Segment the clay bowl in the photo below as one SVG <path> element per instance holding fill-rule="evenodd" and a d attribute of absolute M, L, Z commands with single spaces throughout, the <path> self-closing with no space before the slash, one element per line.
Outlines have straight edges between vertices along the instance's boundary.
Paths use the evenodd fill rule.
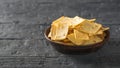
<path fill-rule="evenodd" d="M 105 30 L 106 35 L 104 40 L 101 42 L 89 45 L 85 46 L 76 46 L 75 44 L 71 44 L 62 42 L 54 41 L 49 38 L 48 35 L 50 31 L 50 27 L 46 29 L 44 33 L 46 40 L 51 43 L 52 46 L 59 52 L 66 54 L 85 54 L 97 51 L 99 49 L 104 45 L 104 43 L 108 41 L 110 34 L 111 33 L 107 30 L 106 32 Z M 72 45 L 72 46 L 71 47 L 71 45 Z M 73 45 L 74 45 L 74 46 L 73 47 Z"/>

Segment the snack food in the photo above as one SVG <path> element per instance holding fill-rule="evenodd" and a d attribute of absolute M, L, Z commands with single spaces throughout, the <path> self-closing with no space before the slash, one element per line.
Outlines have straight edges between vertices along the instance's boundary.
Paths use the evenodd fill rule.
<path fill-rule="evenodd" d="M 76 16 L 73 18 L 63 16 L 54 21 L 53 22 L 51 25 L 51 28 L 48 36 L 51 40 L 56 41 L 64 42 L 65 43 L 70 42 L 79 46 L 83 46 L 91 44 L 98 43 L 104 40 L 105 35 L 106 35 L 104 31 L 109 30 L 109 27 L 103 27 L 102 25 L 95 22 L 96 19 L 86 19 Z"/>

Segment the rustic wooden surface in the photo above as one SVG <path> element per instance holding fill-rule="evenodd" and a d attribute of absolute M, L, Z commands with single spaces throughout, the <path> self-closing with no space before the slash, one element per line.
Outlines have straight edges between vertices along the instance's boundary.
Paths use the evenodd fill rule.
<path fill-rule="evenodd" d="M 0 68 L 120 68 L 120 1 L 118 0 L 0 0 Z M 72 17 L 77 15 L 82 17 L 89 18 L 97 18 L 97 22 L 98 22 L 109 27 L 110 27 L 110 40 L 98 51 L 94 53 L 91 53 L 87 55 L 67 55 L 59 53 L 53 49 L 50 45 L 45 39 L 44 35 L 43 34 L 44 30 L 50 25 L 52 21 L 63 15 Z"/>

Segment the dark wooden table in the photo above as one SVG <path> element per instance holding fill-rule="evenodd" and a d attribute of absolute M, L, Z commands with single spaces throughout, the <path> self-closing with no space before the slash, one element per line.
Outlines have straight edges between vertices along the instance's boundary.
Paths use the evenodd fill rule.
<path fill-rule="evenodd" d="M 118 0 L 0 0 L 0 68 L 120 68 L 120 1 Z M 85 55 L 68 55 L 62 54 L 53 49 L 50 45 L 45 39 L 44 35 L 43 34 L 46 27 L 50 26 L 51 22 L 56 19 L 63 15 L 73 17 L 78 15 L 79 16 L 86 18 L 96 18 L 98 22 L 106 26 L 110 27 L 110 38 L 108 42 L 99 50 L 96 52 Z"/>

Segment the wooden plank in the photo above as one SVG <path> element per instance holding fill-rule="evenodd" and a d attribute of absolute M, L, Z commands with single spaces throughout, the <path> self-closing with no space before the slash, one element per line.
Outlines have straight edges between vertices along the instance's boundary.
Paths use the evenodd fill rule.
<path fill-rule="evenodd" d="M 0 3 L 0 5 L 3 5 L 0 8 L 1 9 L 0 12 L 0 18 L 1 16 L 0 21 L 2 23 L 16 23 L 13 21 L 19 21 L 19 23 L 26 24 L 44 24 L 46 22 L 50 22 L 59 17 L 63 15 L 68 16 L 74 16 L 78 15 L 85 18 L 97 18 L 97 21 L 102 23 L 111 24 L 119 24 L 119 22 L 120 12 L 119 14 L 120 9 L 118 9 L 119 7 L 119 2 L 118 0 L 114 1 L 98 1 L 94 0 L 90 1 L 86 0 L 84 1 L 80 1 L 78 0 L 74 2 L 72 0 L 71 2 L 66 0 L 66 1 L 62 2 L 64 1 L 56 1 L 52 0 L 47 2 L 47 0 L 43 2 L 41 0 L 39 1 L 35 0 L 35 1 L 32 0 L 31 2 L 28 0 L 24 0 L 22 1 L 15 1 L 9 2 L 5 1 L 5 3 Z"/>
<path fill-rule="evenodd" d="M 63 0 L 65 1 L 59 0 L 30 0 L 0 0 L 0 67 L 7 68 L 5 67 L 12 68 L 62 68 L 109 68 L 120 67 L 120 54 L 120 45 L 119 47 L 120 41 L 120 22 L 119 24 L 120 12 L 119 14 L 120 9 L 118 9 L 120 5 L 119 4 L 120 0 L 75 0 L 77 1 L 71 0 Z M 51 47 L 51 44 L 46 41 L 44 35 L 44 31 L 52 22 L 52 21 L 63 15 L 72 17 L 78 15 L 85 18 L 97 18 L 97 22 L 99 22 L 105 25 L 110 27 L 110 38 L 108 42 L 98 51 L 94 53 L 91 53 L 87 55 L 66 55 L 59 53 Z"/>
<path fill-rule="evenodd" d="M 21 25 L 17 24 L 19 25 L 13 24 L 0 24 L 0 36 L 1 40 L 5 38 L 9 38 L 7 39 L 12 38 L 10 39 L 14 38 L 19 39 L 17 38 L 22 39 L 40 39 L 40 35 L 41 33 L 39 27 L 39 25 L 29 25 L 31 24 L 27 25 L 22 25 L 24 24 Z"/>
<path fill-rule="evenodd" d="M 14 56 L 12 57 L 17 56 L 45 56 L 47 52 L 48 46 L 47 48 L 47 44 L 46 46 L 45 43 L 41 40 L 0 40 L 0 56 Z"/>
<path fill-rule="evenodd" d="M 9 56 L 7 57 L 3 56 L 5 57 L 0 57 L 0 66 L 3 68 L 17 68 L 15 67 L 20 68 L 29 68 L 27 67 L 31 68 L 36 67 L 34 68 L 39 68 L 43 67 L 45 62 L 45 58 L 40 56 L 38 57 L 18 57 L 20 56 L 13 57 Z"/>

